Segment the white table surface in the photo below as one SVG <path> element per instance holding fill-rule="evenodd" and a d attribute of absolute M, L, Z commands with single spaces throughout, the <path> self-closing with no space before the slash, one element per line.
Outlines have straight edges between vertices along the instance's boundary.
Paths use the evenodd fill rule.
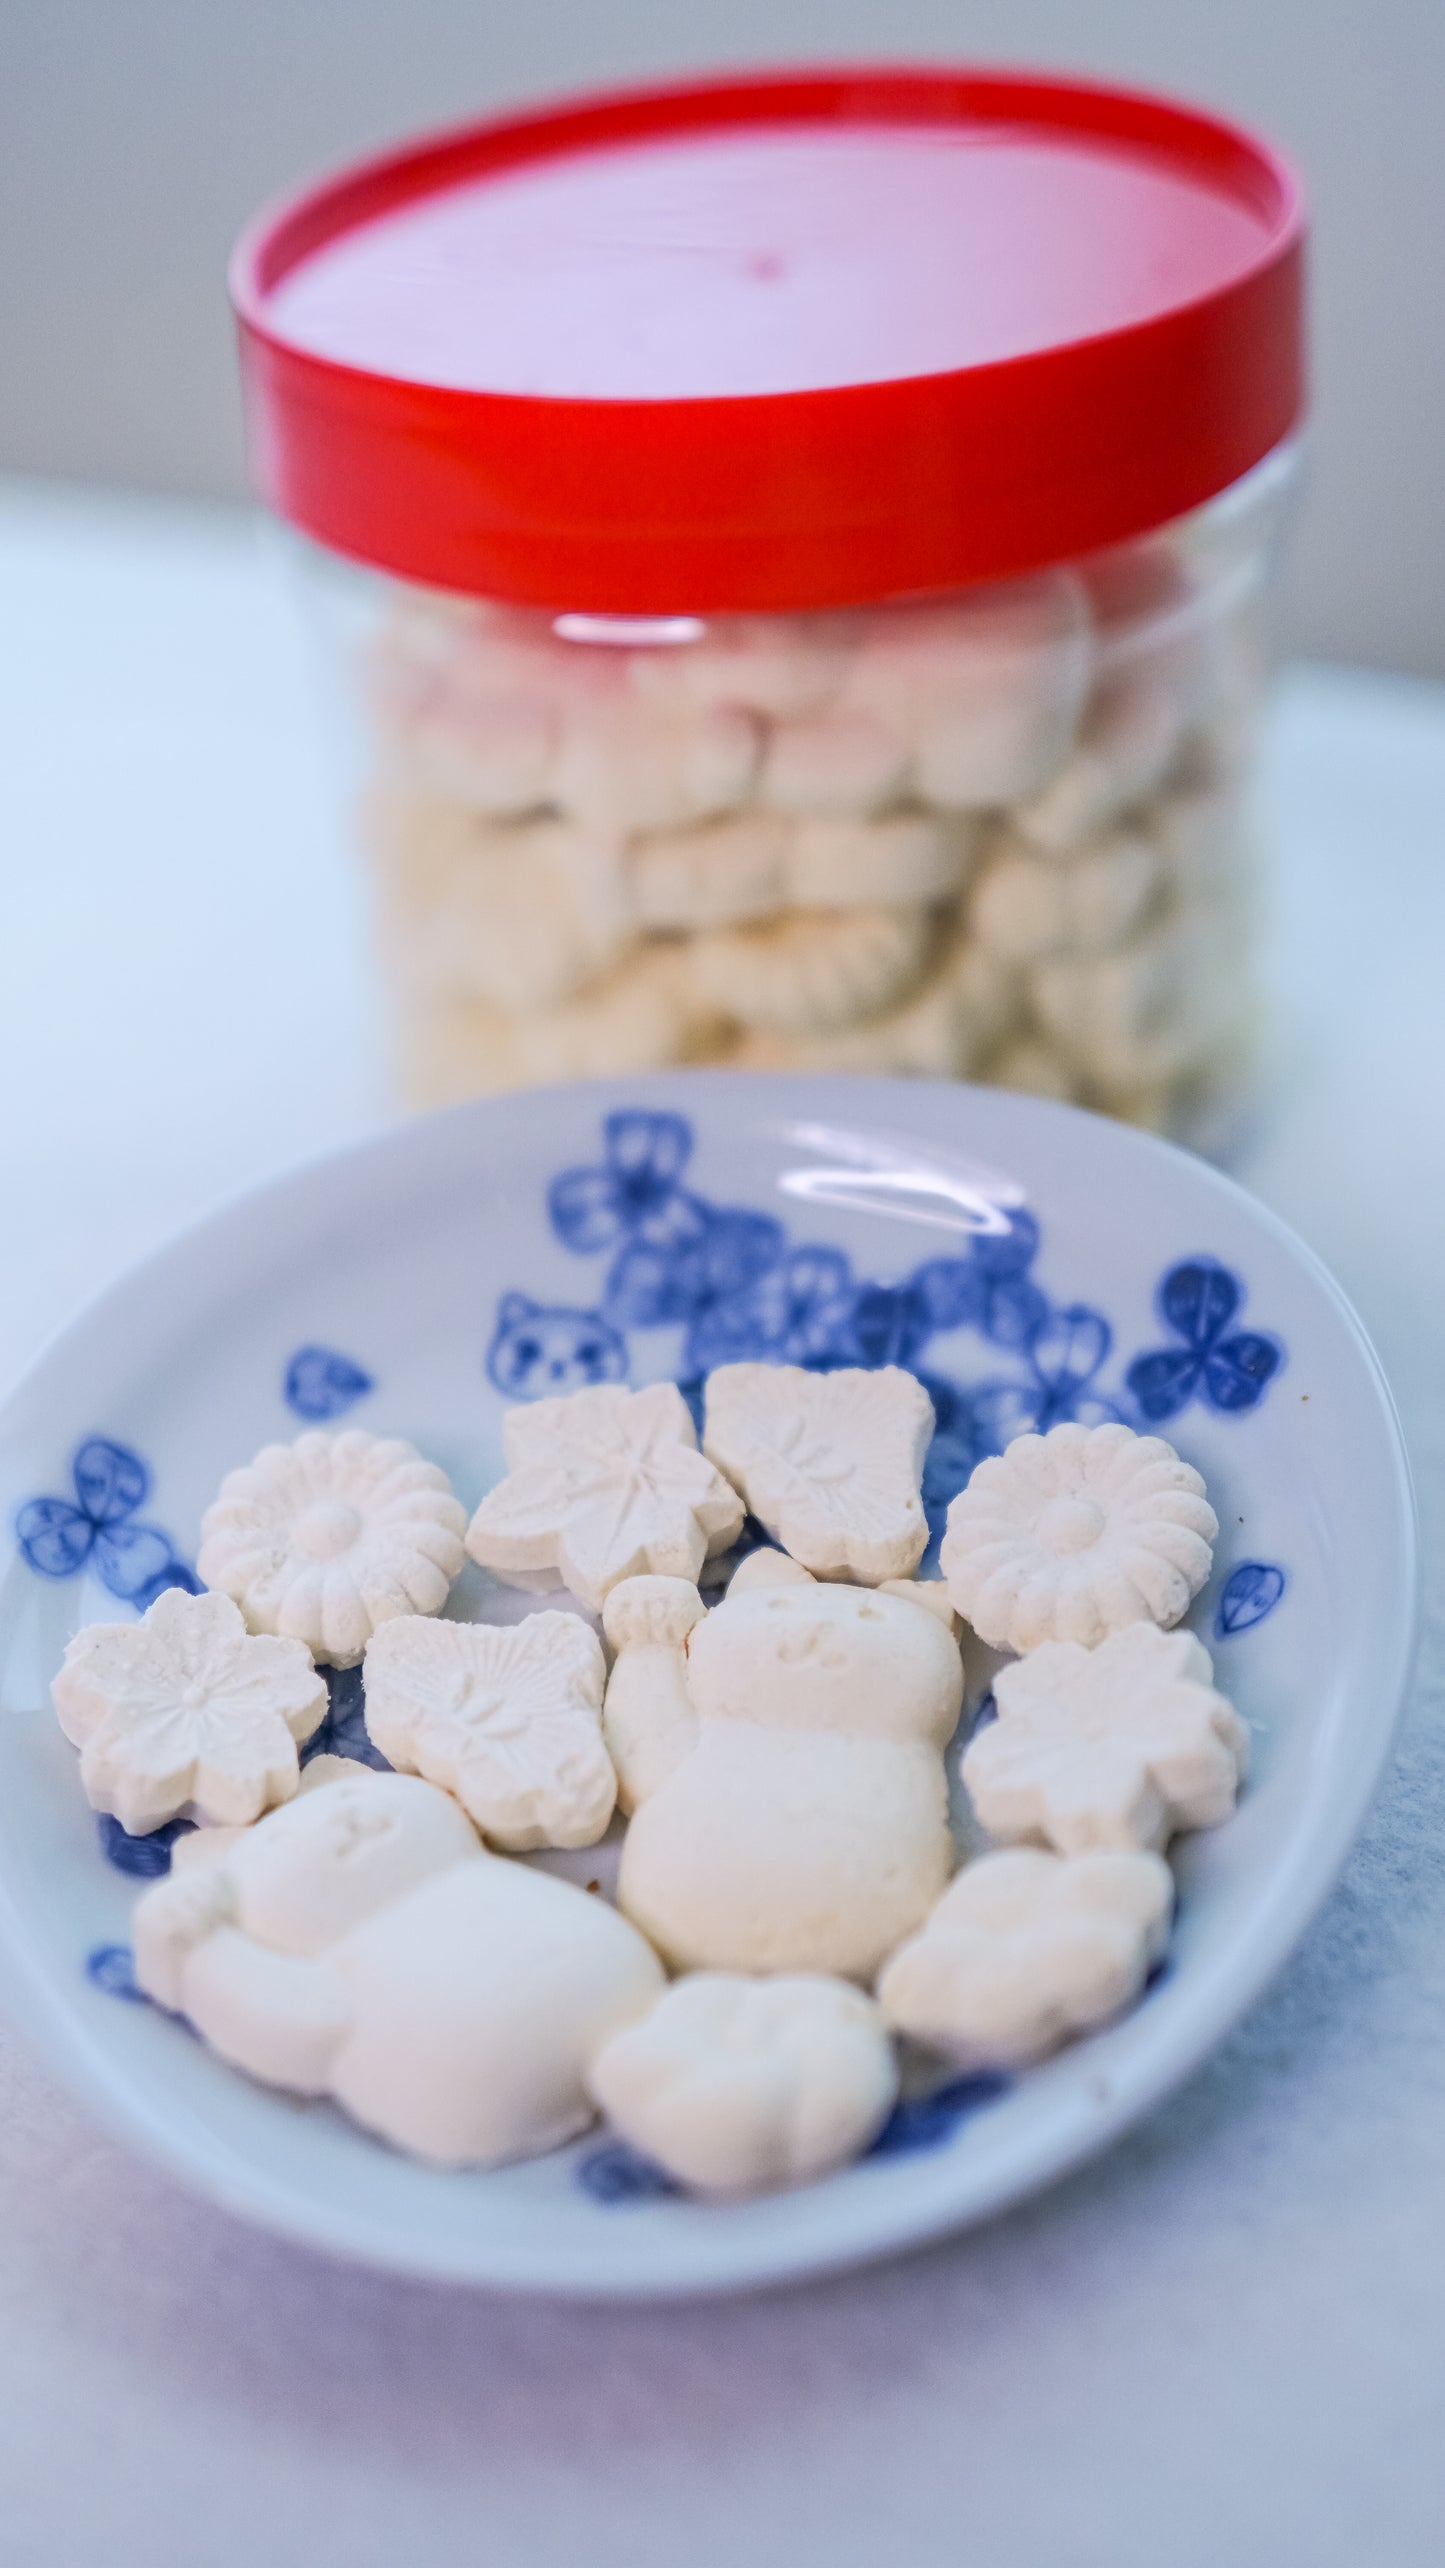
<path fill-rule="evenodd" d="M 113 2145 L 0 2026 L 0 2557 L 8 2568 L 422 2568 L 462 2559 L 545 2568 L 974 2568 L 1407 2568 L 1445 2558 L 1445 1783 L 1438 1534 L 1445 1500 L 1445 693 L 1382 677 L 1301 669 L 1281 688 L 1267 780 L 1280 857 L 1275 963 L 1285 1038 L 1268 1114 L 1239 1172 L 1322 1252 L 1356 1300 L 1395 1383 L 1421 1484 L 1430 1622 L 1398 1763 L 1338 1893 L 1287 1973 L 1211 2065 L 1112 2155 L 986 2230 L 866 2273 L 743 2303 L 623 2313 L 512 2302 L 348 2271 L 238 2226 Z M 385 1116 L 359 927 L 302 635 L 249 521 L 204 511 L 0 488 L 0 1383 L 120 1267 L 228 1194 Z"/>

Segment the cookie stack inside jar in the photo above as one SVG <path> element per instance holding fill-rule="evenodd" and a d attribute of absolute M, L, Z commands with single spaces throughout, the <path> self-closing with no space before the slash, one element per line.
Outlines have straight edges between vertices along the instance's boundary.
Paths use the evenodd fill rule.
<path fill-rule="evenodd" d="M 1268 147 L 1189 108 L 1040 78 L 884 70 L 741 79 L 597 101 L 481 127 L 352 172 L 263 223 L 238 254 L 236 284 L 255 456 L 266 495 L 309 537 L 372 570 L 364 645 L 350 650 L 369 740 L 363 823 L 404 1091 L 418 1105 L 536 1082 L 695 1063 L 973 1077 L 1075 1100 L 1166 1129 L 1197 1133 L 1238 1077 L 1250 1040 L 1249 865 L 1242 814 L 1259 680 L 1258 612 L 1303 399 L 1300 201 Z"/>
<path fill-rule="evenodd" d="M 686 1063 L 973 1077 L 1081 1102 L 1163 1129 L 1187 1127 L 1238 1079 L 1252 1006 L 1245 791 L 1263 655 L 1258 636 L 1260 547 L 1202 522 L 1051 571 L 938 599 L 796 616 L 632 619 L 537 612 L 409 591 L 370 646 L 377 763 L 365 817 L 407 1087 L 418 1105 L 544 1080 Z"/>

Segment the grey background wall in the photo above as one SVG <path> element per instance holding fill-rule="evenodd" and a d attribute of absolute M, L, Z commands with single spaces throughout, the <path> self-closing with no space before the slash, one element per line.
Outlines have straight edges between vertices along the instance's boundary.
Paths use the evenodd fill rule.
<path fill-rule="evenodd" d="M 223 496 L 245 488 L 222 270 L 232 235 L 260 198 L 379 139 L 553 88 L 745 60 L 948 55 L 1058 64 L 1175 89 L 1264 126 L 1305 165 L 1316 208 L 1317 419 L 1311 489 L 1289 585 L 1288 638 L 1297 648 L 1445 675 L 1445 7 L 1440 0 L 949 0 L 544 0 L 0 0 L 0 468 Z"/>

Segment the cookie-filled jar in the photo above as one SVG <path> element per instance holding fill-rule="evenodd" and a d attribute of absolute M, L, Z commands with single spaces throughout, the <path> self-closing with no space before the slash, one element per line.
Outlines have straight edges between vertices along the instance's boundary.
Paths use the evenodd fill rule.
<path fill-rule="evenodd" d="M 1302 411 L 1302 208 L 1290 171 L 1255 138 L 1161 100 L 1012 74 L 865 70 L 740 78 L 590 101 L 472 127 L 354 169 L 265 218 L 240 245 L 233 273 L 255 476 L 317 564 L 365 741 L 358 815 L 404 1092 L 419 1105 L 521 1084 L 694 1062 L 952 1075 L 1035 1089 L 1185 1134 L 1207 1133 L 1243 1077 L 1255 1029 L 1248 783 L 1262 678 L 1262 609 Z"/>

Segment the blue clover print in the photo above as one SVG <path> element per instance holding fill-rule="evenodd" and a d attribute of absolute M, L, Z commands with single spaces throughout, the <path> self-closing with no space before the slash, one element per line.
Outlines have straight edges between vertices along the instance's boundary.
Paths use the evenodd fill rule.
<path fill-rule="evenodd" d="M 136 1513 L 149 1495 L 152 1477 L 143 1459 L 130 1448 L 101 1436 L 83 1441 L 71 1462 L 75 1499 L 45 1495 L 26 1502 L 16 1514 L 16 1536 L 21 1555 L 37 1574 L 57 1580 L 72 1577 L 93 1560 L 97 1575 L 112 1594 L 144 1611 L 165 1590 L 175 1586 L 199 1594 L 199 1583 L 187 1565 L 176 1557 L 170 1537 L 156 1526 L 137 1521 Z"/>
<path fill-rule="evenodd" d="M 1113 1334 L 1105 1315 L 1078 1303 L 1049 1314 L 1022 1350 L 1030 1372 L 1022 1381 L 999 1380 L 978 1386 L 970 1395 L 983 1453 L 1001 1452 L 1015 1437 L 1030 1433 L 1044 1434 L 1062 1422 L 1091 1426 L 1118 1421 L 1118 1407 L 1091 1387 L 1111 1351 Z"/>
<path fill-rule="evenodd" d="M 1197 1397 L 1221 1414 L 1239 1414 L 1257 1405 L 1284 1358 L 1279 1341 L 1263 1333 L 1230 1328 L 1245 1296 L 1238 1278 L 1218 1260 L 1200 1255 L 1175 1266 L 1164 1275 L 1155 1300 L 1163 1326 L 1183 1341 L 1182 1346 L 1143 1352 L 1129 1366 L 1125 1381 L 1145 1419 L 1156 1425 L 1174 1417 Z"/>
<path fill-rule="evenodd" d="M 603 1119 L 604 1163 L 563 1172 L 554 1179 L 548 1191 L 548 1213 L 557 1236 L 568 1249 L 585 1255 L 637 1245 L 665 1252 L 697 1241 L 708 1220 L 707 1210 L 681 1187 L 680 1178 L 693 1149 L 692 1131 L 685 1118 L 672 1113 L 622 1109 Z"/>
<path fill-rule="evenodd" d="M 350 1357 L 324 1346 L 309 1343 L 296 1351 L 287 1366 L 283 1384 L 283 1398 L 296 1415 L 310 1423 L 323 1423 L 342 1415 L 375 1388 L 374 1379 Z"/>
<path fill-rule="evenodd" d="M 1214 1622 L 1215 1638 L 1224 1640 L 1255 1627 L 1274 1611 L 1285 1591 L 1288 1577 L 1280 1565 L 1250 1560 L 1238 1564 L 1228 1577 L 1219 1599 Z"/>
<path fill-rule="evenodd" d="M 695 1238 L 660 1249 L 640 1242 L 622 1252 L 608 1280 L 603 1308 L 611 1324 L 622 1329 L 686 1323 L 684 1367 L 688 1373 L 704 1373 L 753 1351 L 756 1325 L 750 1308 L 753 1289 L 781 1261 L 786 1243 L 782 1226 L 773 1217 L 739 1210 L 710 1211 L 701 1207 L 702 1228 Z"/>

